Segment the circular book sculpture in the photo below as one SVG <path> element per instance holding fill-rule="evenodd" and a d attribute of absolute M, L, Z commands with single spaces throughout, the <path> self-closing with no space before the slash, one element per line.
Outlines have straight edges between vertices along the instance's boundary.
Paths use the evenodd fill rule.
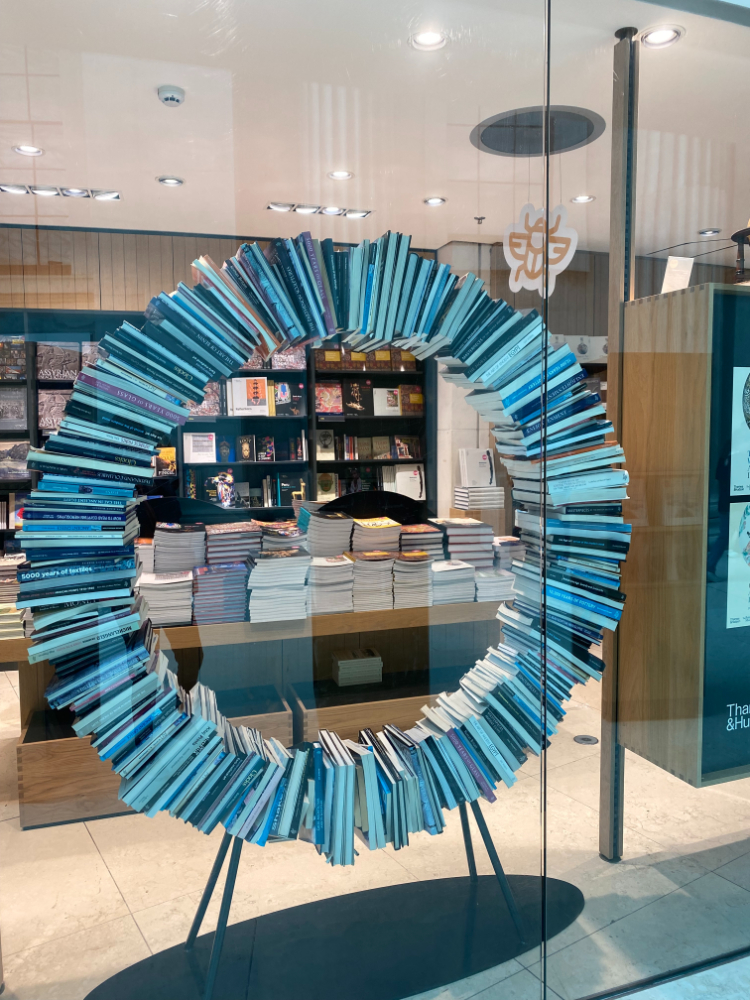
<path fill-rule="evenodd" d="M 75 729 L 121 777 L 120 799 L 149 816 L 163 809 L 208 834 L 219 824 L 230 834 L 262 846 L 273 839 L 306 838 L 333 864 L 353 864 L 355 832 L 369 849 L 406 846 L 415 831 L 442 832 L 445 810 L 482 797 L 494 803 L 499 783 L 512 787 L 528 753 L 538 754 L 555 733 L 574 685 L 599 677 L 604 665 L 589 649 L 618 624 L 625 596 L 619 592 L 619 564 L 626 556 L 630 534 L 621 517 L 627 472 L 611 467 L 625 460 L 599 399 L 567 345 L 553 351 L 538 313 L 521 314 L 502 301 L 492 301 L 471 272 L 459 278 L 446 265 L 409 251 L 410 238 L 395 232 L 342 253 L 304 233 L 295 240 L 273 240 L 265 251 L 246 243 L 220 269 L 206 256 L 193 262 L 195 284 L 152 299 L 141 330 L 127 322 L 100 342 L 97 357 L 80 371 L 59 428 L 41 449 L 29 451 L 28 466 L 43 476 L 24 507 L 20 541 L 28 560 L 19 571 L 19 607 L 32 609 L 34 621 L 30 662 L 50 660 L 57 672 L 45 695 L 51 707 L 72 709 Z M 289 749 L 256 730 L 232 725 L 218 712 L 214 692 L 199 683 L 188 692 L 181 690 L 153 633 L 143 597 L 134 597 L 138 488 L 151 486 L 156 445 L 202 401 L 208 383 L 238 370 L 255 350 L 265 357 L 281 349 L 334 337 L 350 350 L 371 350 L 383 344 L 444 361 L 443 378 L 472 388 L 465 401 L 492 425 L 498 452 L 512 478 L 523 557 L 513 562 L 515 597 L 498 608 L 504 640 L 462 677 L 457 691 L 440 695 L 411 729 L 362 730 L 356 742 L 322 730 L 317 741 Z M 544 630 L 540 618 L 543 586 L 546 609 Z"/>

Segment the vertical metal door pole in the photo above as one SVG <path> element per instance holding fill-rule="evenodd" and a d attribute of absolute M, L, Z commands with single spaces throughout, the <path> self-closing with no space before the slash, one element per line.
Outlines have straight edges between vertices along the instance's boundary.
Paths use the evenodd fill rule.
<path fill-rule="evenodd" d="M 624 332 L 624 303 L 634 297 L 636 162 L 638 103 L 638 64 L 639 42 L 635 39 L 637 28 L 621 28 L 614 34 L 618 41 L 614 48 L 610 222 L 609 260 L 608 317 L 607 416 L 612 422 L 616 438 L 621 441 L 623 336 Z M 619 694 L 618 671 L 618 635 L 609 633 L 604 642 L 605 669 L 602 684 L 602 709 L 599 832 L 599 851 L 604 860 L 615 862 L 621 860 L 623 848 L 624 749 L 618 742 Z"/>

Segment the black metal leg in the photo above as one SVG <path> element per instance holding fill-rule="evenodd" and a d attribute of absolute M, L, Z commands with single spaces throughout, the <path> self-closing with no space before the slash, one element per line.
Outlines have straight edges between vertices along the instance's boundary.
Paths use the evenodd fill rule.
<path fill-rule="evenodd" d="M 200 902 L 185 945 L 186 950 L 192 949 L 198 934 L 209 903 L 224 862 L 231 839 L 230 834 L 225 832 Z"/>
<path fill-rule="evenodd" d="M 235 837 L 233 843 L 216 931 L 212 947 L 206 981 L 204 996 L 204 1000 L 212 1000 L 213 990 L 218 970 L 228 920 L 243 841 L 239 837 Z"/>
<path fill-rule="evenodd" d="M 477 882 L 477 871 L 476 867 L 466 805 L 464 801 L 459 804 L 459 810 L 463 837 L 470 877 L 472 882 Z"/>
<path fill-rule="evenodd" d="M 493 868 L 519 936 L 521 943 L 525 944 L 523 926 L 514 897 L 488 829 L 478 801 L 471 802 L 471 808 Z"/>

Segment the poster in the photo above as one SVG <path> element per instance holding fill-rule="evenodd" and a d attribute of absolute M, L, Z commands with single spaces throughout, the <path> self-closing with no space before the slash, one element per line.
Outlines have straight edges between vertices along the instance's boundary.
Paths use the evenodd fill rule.
<path fill-rule="evenodd" d="M 731 454 L 730 496 L 750 494 L 750 367 L 733 367 L 732 405 L 732 431 Z"/>
<path fill-rule="evenodd" d="M 736 503 L 730 505 L 728 552 L 727 601 L 726 629 L 750 626 L 750 504 Z"/>

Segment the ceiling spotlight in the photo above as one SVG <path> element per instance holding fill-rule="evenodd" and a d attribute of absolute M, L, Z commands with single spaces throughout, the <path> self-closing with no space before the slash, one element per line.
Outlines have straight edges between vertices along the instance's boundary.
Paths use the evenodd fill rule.
<path fill-rule="evenodd" d="M 446 201 L 446 199 L 441 197 L 430 197 L 425 199 L 424 198 L 424 203 L 429 206 L 433 207 L 443 205 Z"/>
<path fill-rule="evenodd" d="M 28 188 L 24 185 L 14 184 L 0 184 L 0 191 L 12 194 L 28 194 L 29 192 Z"/>
<path fill-rule="evenodd" d="M 595 200 L 595 196 L 587 195 L 579 195 L 570 199 L 572 203 L 577 204 L 583 204 L 592 202 Z"/>
<path fill-rule="evenodd" d="M 347 180 L 353 178 L 353 173 L 345 170 L 335 170 L 328 173 L 328 177 L 335 180 Z"/>
<path fill-rule="evenodd" d="M 165 186 L 174 187 L 182 186 L 184 184 L 184 180 L 175 176 L 160 176 L 156 178 L 159 183 Z"/>
<path fill-rule="evenodd" d="M 721 229 L 717 227 L 710 227 L 703 229 L 699 230 L 699 235 L 706 236 L 711 236 L 718 235 L 721 231 Z"/>
<path fill-rule="evenodd" d="M 90 197 L 89 191 L 86 189 L 71 187 L 69 188 L 62 188 L 61 192 L 63 196 L 78 198 L 86 198 Z"/>
<path fill-rule="evenodd" d="M 678 25 L 661 25 L 646 29 L 640 34 L 640 38 L 644 45 L 649 48 L 664 48 L 676 42 L 685 35 L 685 29 Z"/>
<path fill-rule="evenodd" d="M 267 209 L 276 211 L 281 212 L 287 212 L 291 211 L 294 207 L 294 203 L 287 203 L 273 202 L 268 204 Z"/>
<path fill-rule="evenodd" d="M 12 146 L 12 150 L 17 153 L 22 155 L 35 157 L 43 154 L 44 150 L 38 147 L 31 145 L 25 145 Z"/>
<path fill-rule="evenodd" d="M 346 217 L 353 219 L 362 219 L 366 218 L 371 214 L 371 210 L 350 210 L 352 209 L 346 211 Z"/>
<path fill-rule="evenodd" d="M 92 190 L 91 194 L 95 200 L 106 201 L 111 201 L 120 200 L 120 195 L 118 191 L 98 190 Z"/>
<path fill-rule="evenodd" d="M 432 31 L 422 31 L 411 35 L 409 39 L 409 44 L 414 48 L 420 51 L 433 51 L 443 48 L 447 43 L 448 38 L 446 34 L 442 32 Z"/>
<path fill-rule="evenodd" d="M 339 216 L 344 214 L 345 209 L 337 207 L 331 206 L 321 208 L 321 214 L 332 216 Z"/>
<path fill-rule="evenodd" d="M 51 186 L 43 186 L 31 185 L 29 188 L 32 194 L 44 197 L 59 196 L 60 192 L 58 188 Z"/>
<path fill-rule="evenodd" d="M 297 204 L 299 205 L 295 205 L 294 211 L 301 214 L 317 214 L 320 210 L 320 206 Z"/>

